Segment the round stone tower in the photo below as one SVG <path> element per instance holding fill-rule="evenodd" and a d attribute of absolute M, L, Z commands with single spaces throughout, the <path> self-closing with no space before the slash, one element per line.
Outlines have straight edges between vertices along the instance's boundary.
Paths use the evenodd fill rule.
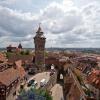
<path fill-rule="evenodd" d="M 45 45 L 46 37 L 45 39 L 44 34 L 40 26 L 39 27 L 34 38 L 35 48 L 35 64 L 38 69 L 42 71 L 44 70 L 45 64 Z"/>

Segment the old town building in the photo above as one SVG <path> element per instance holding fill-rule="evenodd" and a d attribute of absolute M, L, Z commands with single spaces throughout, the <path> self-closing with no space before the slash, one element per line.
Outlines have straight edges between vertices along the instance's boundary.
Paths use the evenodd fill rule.
<path fill-rule="evenodd" d="M 16 47 L 12 47 L 12 45 L 9 45 L 7 48 L 6 46 L 7 52 L 16 52 L 17 47 L 16 49 Z"/>
<path fill-rule="evenodd" d="M 26 73 L 23 67 L 22 66 L 22 61 L 20 60 L 15 62 L 15 64 L 12 64 L 8 63 L 7 58 L 5 57 L 6 56 L 0 53 L 0 100 L 7 100 L 9 97 L 10 99 L 8 100 L 11 100 L 11 99 L 13 96 L 13 95 L 16 91 L 16 87 L 17 87 L 19 82 L 23 82 L 25 79 Z"/>
<path fill-rule="evenodd" d="M 7 99 L 9 95 L 14 93 L 16 90 L 16 89 L 18 82 L 19 76 L 16 69 L 12 68 L 9 68 L 1 72 L 0 73 L 0 100 L 6 100 L 6 97 Z"/>
<path fill-rule="evenodd" d="M 87 84 L 84 82 L 83 81 L 81 78 L 82 77 L 75 74 L 77 73 L 75 73 L 73 68 L 69 67 L 67 67 L 66 74 L 66 76 L 64 78 L 64 88 L 65 96 L 66 100 L 99 100 L 99 90 L 93 87 L 89 84 Z"/>
<path fill-rule="evenodd" d="M 100 70 L 94 69 L 92 69 L 92 70 L 88 75 L 87 77 L 88 83 L 92 85 L 100 90 Z"/>
<path fill-rule="evenodd" d="M 17 46 L 19 47 L 17 47 L 10 45 L 7 47 L 6 48 L 7 52 L 18 52 L 22 51 L 22 47 L 21 43 Z"/>

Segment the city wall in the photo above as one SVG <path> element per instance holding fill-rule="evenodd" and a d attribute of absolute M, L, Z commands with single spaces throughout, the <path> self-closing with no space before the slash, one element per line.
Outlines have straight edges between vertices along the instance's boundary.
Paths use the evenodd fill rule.
<path fill-rule="evenodd" d="M 43 88 L 47 90 L 49 90 L 56 84 L 57 80 L 57 72 L 56 72 L 52 75 L 51 76 L 49 80 L 45 86 Z"/>

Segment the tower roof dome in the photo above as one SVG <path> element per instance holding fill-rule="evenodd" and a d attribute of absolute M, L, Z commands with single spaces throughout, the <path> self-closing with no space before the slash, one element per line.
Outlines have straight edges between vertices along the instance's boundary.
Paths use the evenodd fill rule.
<path fill-rule="evenodd" d="M 43 33 L 42 29 L 39 25 L 39 27 L 36 33 Z"/>
<path fill-rule="evenodd" d="M 37 33 L 36 36 L 37 37 L 45 38 L 44 33 L 43 35 L 44 31 L 43 33 L 41 26 L 40 28 L 40 23 L 38 29 L 36 32 Z"/>
<path fill-rule="evenodd" d="M 36 33 L 43 33 L 42 29 L 40 25 L 42 23 L 39 23 L 39 25 L 38 29 Z"/>

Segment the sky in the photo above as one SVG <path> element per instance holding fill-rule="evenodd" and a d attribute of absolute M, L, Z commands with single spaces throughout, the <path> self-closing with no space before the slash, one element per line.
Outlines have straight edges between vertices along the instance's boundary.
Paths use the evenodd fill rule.
<path fill-rule="evenodd" d="M 88 47 L 95 48 L 100 48 L 100 0 L 0 0 L 0 48 L 9 46 L 7 45 L 17 46 L 20 42 L 24 48 L 34 48 L 34 42 L 33 38 L 36 34 L 37 28 L 38 30 L 39 23 L 41 23 L 41 27 L 43 31 L 46 38 L 46 47 L 72 48 L 72 47 L 77 48 L 90 48 Z"/>

